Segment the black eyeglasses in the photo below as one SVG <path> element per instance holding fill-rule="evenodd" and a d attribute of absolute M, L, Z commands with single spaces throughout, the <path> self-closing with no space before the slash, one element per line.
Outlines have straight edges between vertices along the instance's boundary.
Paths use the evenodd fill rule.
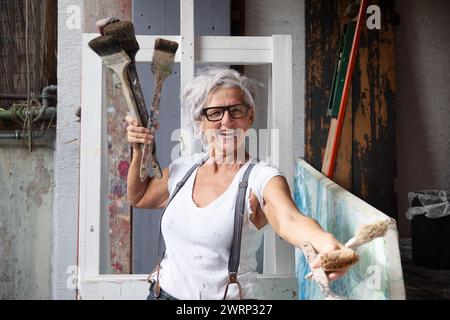
<path fill-rule="evenodd" d="M 202 110 L 202 114 L 209 120 L 207 121 L 214 122 L 220 121 L 224 118 L 225 111 L 228 111 L 230 117 L 234 119 L 239 119 L 247 117 L 249 108 L 247 104 L 239 104 L 230 106 L 222 107 L 216 107 L 206 108 Z"/>

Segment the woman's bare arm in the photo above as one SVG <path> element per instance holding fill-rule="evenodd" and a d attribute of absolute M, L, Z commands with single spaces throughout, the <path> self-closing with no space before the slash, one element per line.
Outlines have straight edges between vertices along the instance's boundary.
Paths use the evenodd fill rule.
<path fill-rule="evenodd" d="M 329 252 L 340 249 L 344 247 L 332 234 L 325 231 L 316 220 L 306 216 L 299 211 L 292 199 L 288 185 L 284 177 L 276 176 L 268 182 L 263 192 L 263 198 L 265 203 L 264 212 L 268 221 L 278 235 L 291 244 L 297 247 L 301 246 L 302 242 L 306 241 L 310 242 L 319 253 Z M 348 269 L 345 269 L 328 274 L 330 280 L 334 280 L 343 276 Z"/>

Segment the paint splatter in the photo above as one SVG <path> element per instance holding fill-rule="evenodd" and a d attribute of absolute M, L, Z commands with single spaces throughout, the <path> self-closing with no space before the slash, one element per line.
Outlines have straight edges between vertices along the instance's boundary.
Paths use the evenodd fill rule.
<path fill-rule="evenodd" d="M 119 164 L 118 168 L 119 174 L 122 177 L 126 177 L 128 174 L 128 172 L 130 165 L 128 161 L 122 160 Z"/>

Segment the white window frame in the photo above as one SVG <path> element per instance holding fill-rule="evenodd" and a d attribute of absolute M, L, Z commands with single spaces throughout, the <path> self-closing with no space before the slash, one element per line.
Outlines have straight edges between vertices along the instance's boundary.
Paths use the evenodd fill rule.
<path fill-rule="evenodd" d="M 120 275 L 100 274 L 101 212 L 107 209 L 107 192 L 108 180 L 107 176 L 106 141 L 105 70 L 99 57 L 88 46 L 88 42 L 99 35 L 87 33 L 82 35 L 82 103 L 80 177 L 80 196 L 78 254 L 79 265 L 77 286 L 79 299 L 143 299 L 148 291 L 147 275 Z M 270 142 L 270 153 L 280 155 L 278 166 L 285 174 L 292 191 L 294 170 L 293 147 L 292 59 L 292 39 L 290 35 L 276 35 L 269 37 L 194 37 L 193 0 L 182 0 L 181 5 L 181 36 L 160 36 L 166 39 L 178 42 L 180 46 L 174 61 L 181 64 L 181 86 L 193 78 L 195 64 L 262 65 L 270 65 L 269 80 L 269 96 L 268 129 L 278 129 Z M 276 288 L 269 290 L 274 298 L 282 298 L 287 285 L 296 290 L 296 282 L 291 281 L 294 276 L 294 248 L 283 241 L 271 230 L 265 232 L 263 274 L 259 277 L 266 286 Z M 154 41 L 159 36 L 136 36 L 141 48 L 136 57 L 137 62 L 150 62 L 153 55 Z M 187 120 L 182 115 L 180 128 L 187 129 Z M 278 285 L 283 277 L 285 285 Z M 187 134 L 188 130 L 180 130 L 183 134 Z M 184 141 L 188 141 L 189 137 L 182 137 Z"/>

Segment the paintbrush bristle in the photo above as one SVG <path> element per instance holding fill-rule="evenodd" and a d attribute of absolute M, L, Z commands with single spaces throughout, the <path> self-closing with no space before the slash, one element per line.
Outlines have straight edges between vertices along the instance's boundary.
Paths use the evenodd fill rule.
<path fill-rule="evenodd" d="M 97 31 L 102 35 L 104 36 L 105 34 L 104 32 L 104 28 L 110 24 L 115 23 L 120 21 L 120 19 L 116 17 L 109 17 L 97 21 L 96 24 Z"/>
<path fill-rule="evenodd" d="M 155 39 L 155 49 L 152 61 L 151 68 L 152 71 L 155 76 L 161 79 L 163 79 L 170 75 L 172 72 L 175 59 L 175 54 L 178 48 L 178 43 L 171 41 L 159 38 Z"/>
<path fill-rule="evenodd" d="M 101 57 L 107 56 L 118 53 L 118 52 L 122 51 L 122 47 L 120 45 L 113 37 L 109 36 L 100 36 L 90 41 L 88 45 L 94 51 Z"/>
<path fill-rule="evenodd" d="M 385 236 L 387 232 L 390 225 L 396 223 L 394 219 L 388 219 L 386 220 L 382 220 L 372 224 L 363 225 L 363 226 L 359 228 L 354 237 L 349 240 L 345 245 L 346 247 L 354 249 L 355 248 L 371 241 L 377 238 Z"/>
<path fill-rule="evenodd" d="M 120 21 L 118 22 L 107 25 L 104 29 L 104 34 L 114 37 L 115 40 L 118 41 L 127 54 L 133 59 L 140 48 L 135 36 L 134 25 L 129 21 Z"/>
<path fill-rule="evenodd" d="M 389 221 L 385 220 L 387 221 L 380 221 L 376 223 L 372 224 L 365 225 L 360 228 L 355 236 L 360 242 L 368 242 L 376 238 L 385 236 L 386 233 L 388 229 Z"/>
<path fill-rule="evenodd" d="M 178 43 L 176 42 L 160 38 L 157 38 L 155 41 L 155 47 L 154 45 L 155 50 L 158 50 L 166 52 L 173 54 L 175 54 L 178 48 Z"/>
<path fill-rule="evenodd" d="M 347 248 L 342 248 L 342 249 L 320 255 L 320 266 L 326 271 L 331 271 L 340 270 L 356 263 L 359 261 L 359 256 L 356 252 L 351 249 Z"/>

